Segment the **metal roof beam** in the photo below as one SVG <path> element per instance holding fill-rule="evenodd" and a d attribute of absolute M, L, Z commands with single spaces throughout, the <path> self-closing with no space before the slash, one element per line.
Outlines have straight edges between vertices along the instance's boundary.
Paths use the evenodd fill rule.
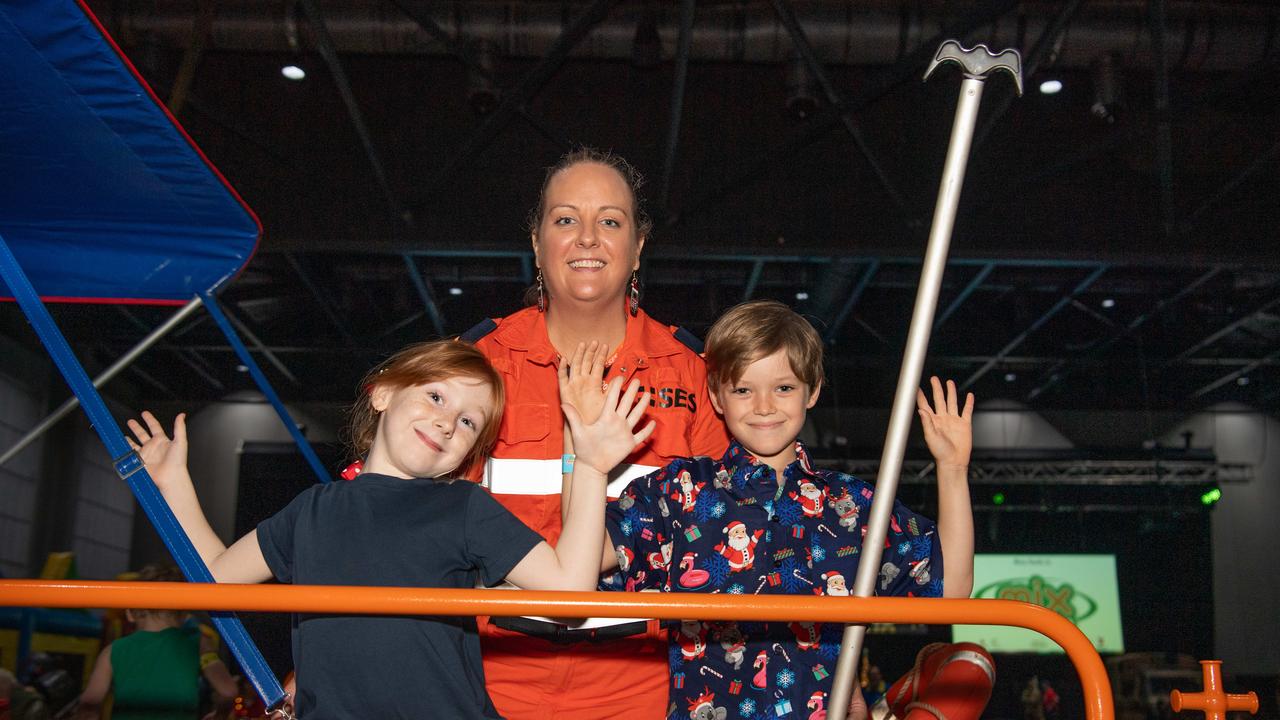
<path fill-rule="evenodd" d="M 392 218 L 392 228 L 399 228 L 406 218 L 402 208 L 391 187 L 381 159 L 374 145 L 362 112 L 357 102 L 348 77 L 326 26 L 323 15 L 316 0 L 297 0 L 315 31 L 316 48 L 329 69 L 370 164 L 377 183 L 383 194 Z"/>
<path fill-rule="evenodd" d="M 424 277 L 413 257 L 406 254 L 403 258 L 410 278 L 424 305 L 427 314 L 437 335 L 442 338 L 445 336 L 443 316 L 435 300 L 435 296 L 429 280 Z"/>
<path fill-rule="evenodd" d="M 429 186 L 429 192 L 433 195 L 446 187 L 456 170 L 484 149 L 502 129 L 516 110 L 532 99 L 545 83 L 554 75 L 573 49 L 597 25 L 603 21 L 618 0 L 595 0 L 564 29 L 547 55 L 531 69 L 511 88 L 502 93 L 502 100 L 461 145 L 457 152 L 447 159 Z"/>
<path fill-rule="evenodd" d="M 1085 290 L 1107 270 L 1109 266 L 1105 265 L 1099 265 L 1087 277 L 1075 286 L 1071 292 L 1061 298 L 1025 330 L 1003 347 L 995 357 L 985 363 L 966 380 L 961 384 L 960 389 L 965 390 L 970 387 L 1025 341 L 1028 337 L 1051 319 L 1064 308 L 1068 306 L 1074 298 Z"/>
<path fill-rule="evenodd" d="M 1087 354 L 1086 358 L 1095 358 L 1131 334 L 1150 320 L 1159 316 L 1219 274 L 1223 268 L 1213 267 L 1182 288 L 1175 294 L 1158 302 L 1148 311 L 1134 318 L 1119 332 L 1114 334 L 1103 343 Z M 1027 402 L 1033 400 L 1058 383 L 1070 373 L 1070 368 L 1065 366 L 1070 362 L 1079 362 L 1080 360 L 1069 361 L 1065 359 L 1057 363 L 1043 374 L 1041 383 L 1031 390 L 1026 397 Z"/>
<path fill-rule="evenodd" d="M 675 165 L 685 92 L 687 83 L 687 74 L 696 5 L 696 0 L 682 0 L 680 7 L 680 16 L 668 130 L 658 202 L 658 206 L 664 215 L 668 214 L 672 177 Z"/>
<path fill-rule="evenodd" d="M 774 11 L 790 35 L 794 49 L 799 53 L 810 74 L 818 83 L 828 103 L 836 107 L 844 106 L 847 101 L 836 88 L 813 49 L 789 2 L 785 0 L 771 0 Z M 912 226 L 911 213 L 904 198 L 892 182 L 865 139 L 859 126 L 850 113 L 840 113 L 839 119 L 885 191 L 901 213 L 908 227 Z"/>
<path fill-rule="evenodd" d="M 995 268 L 997 263 L 988 263 L 983 265 L 969 282 L 935 320 L 933 330 L 936 332 L 980 286 Z"/>

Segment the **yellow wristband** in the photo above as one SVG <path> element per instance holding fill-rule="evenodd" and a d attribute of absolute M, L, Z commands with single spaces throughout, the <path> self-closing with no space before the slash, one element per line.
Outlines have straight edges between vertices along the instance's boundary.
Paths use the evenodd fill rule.
<path fill-rule="evenodd" d="M 220 656 L 215 652 L 205 652 L 200 657 L 200 669 L 202 670 L 206 668 L 210 665 L 216 662 L 220 662 L 221 660 Z"/>

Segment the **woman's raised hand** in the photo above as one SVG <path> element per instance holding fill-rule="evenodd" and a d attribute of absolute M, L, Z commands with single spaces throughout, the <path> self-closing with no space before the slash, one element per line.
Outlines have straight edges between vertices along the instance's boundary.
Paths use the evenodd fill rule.
<path fill-rule="evenodd" d="M 126 438 L 131 446 L 139 455 L 156 485 L 162 492 L 168 489 L 175 483 L 189 478 L 187 464 L 188 447 L 184 413 L 178 414 L 174 422 L 172 441 L 166 434 L 163 427 L 153 414 L 144 410 L 141 416 L 144 425 L 133 419 L 127 420 L 127 426 L 135 438 Z"/>
<path fill-rule="evenodd" d="M 933 376 L 931 380 L 933 400 L 933 408 L 929 404 L 922 389 L 917 391 L 917 404 L 927 445 L 938 467 L 951 466 L 968 467 L 972 449 L 972 412 L 974 404 L 974 393 L 967 394 L 963 408 L 959 407 L 958 391 L 954 381 L 947 379 L 945 393 L 939 377 Z"/>
<path fill-rule="evenodd" d="M 603 409 L 595 422 L 585 423 L 576 407 L 562 402 L 562 409 L 568 421 L 576 454 L 575 465 L 582 464 L 606 475 L 632 452 L 634 448 L 648 438 L 657 425 L 652 420 L 638 432 L 632 432 L 643 416 L 650 399 L 649 391 L 640 393 L 641 384 L 634 379 L 629 385 L 624 395 L 621 391 L 622 379 L 616 376 L 609 384 L 603 400 Z"/>
<path fill-rule="evenodd" d="M 605 393 L 603 389 L 603 377 L 608 347 L 603 343 L 594 341 L 589 344 L 579 343 L 572 357 L 562 358 L 557 368 L 557 372 L 561 402 L 573 406 L 578 412 L 580 418 L 587 423 L 593 423 L 599 416 L 605 406 Z"/>

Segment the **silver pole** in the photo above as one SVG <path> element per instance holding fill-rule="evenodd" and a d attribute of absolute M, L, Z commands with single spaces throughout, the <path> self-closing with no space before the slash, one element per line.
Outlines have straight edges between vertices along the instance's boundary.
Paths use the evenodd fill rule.
<path fill-rule="evenodd" d="M 956 213 L 984 84 L 981 78 L 966 76 L 962 84 L 920 281 L 882 455 L 868 524 L 852 594 L 858 597 L 869 597 L 874 594 L 883 547 L 912 419 L 915 414 L 915 397 L 922 372 Z M 852 687 L 866 629 L 866 625 L 850 625 L 845 628 L 828 708 L 835 717 L 843 717 L 852 695 Z"/>
<path fill-rule="evenodd" d="M 93 380 L 93 388 L 99 388 L 108 382 L 185 319 L 201 305 L 201 299 L 196 296 L 171 317 L 157 327 L 134 347 Z M 6 463 L 47 431 L 80 404 L 79 399 L 73 395 L 0 456 L 0 467 Z"/>

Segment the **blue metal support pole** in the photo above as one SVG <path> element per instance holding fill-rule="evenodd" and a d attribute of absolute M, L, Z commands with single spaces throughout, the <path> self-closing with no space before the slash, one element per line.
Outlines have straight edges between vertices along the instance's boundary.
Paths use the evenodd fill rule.
<path fill-rule="evenodd" d="M 112 458 L 117 473 L 129 486 L 140 506 L 155 528 L 175 561 L 189 581 L 212 583 L 214 579 L 153 482 L 139 457 L 130 447 L 104 402 L 64 338 L 4 239 L 0 236 L 0 273 L 57 367 L 80 402 L 92 425 Z M 269 708 L 277 708 L 286 698 L 284 691 L 240 621 L 231 612 L 215 612 L 211 615 L 218 632 L 231 649 L 252 684 Z M 206 305 L 213 299 L 205 297 Z"/>
<path fill-rule="evenodd" d="M 444 338 L 444 322 L 443 317 L 435 301 L 431 290 L 412 256 L 405 253 L 403 258 L 411 280 L 414 286 L 423 302 L 428 315 L 438 336 Z"/>
<path fill-rule="evenodd" d="M 233 328 L 230 321 L 211 292 L 204 292 L 202 299 L 211 316 L 223 333 L 259 388 L 273 407 L 320 482 L 328 482 L 331 478 L 311 446 L 250 353 Z"/>

